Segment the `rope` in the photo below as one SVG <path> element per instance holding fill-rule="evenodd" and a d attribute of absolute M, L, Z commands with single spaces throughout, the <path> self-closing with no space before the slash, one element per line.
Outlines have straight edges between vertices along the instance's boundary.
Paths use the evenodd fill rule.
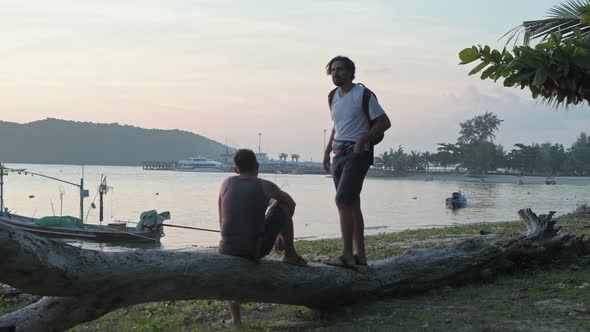
<path fill-rule="evenodd" d="M 89 216 L 90 212 L 93 209 L 90 207 L 89 206 L 87 214 L 84 220 L 83 219 L 83 223 L 87 223 L 86 222 Z M 94 204 L 97 197 L 99 193 L 98 189 L 97 191 L 94 198 L 93 199 L 91 203 L 91 205 Z"/>

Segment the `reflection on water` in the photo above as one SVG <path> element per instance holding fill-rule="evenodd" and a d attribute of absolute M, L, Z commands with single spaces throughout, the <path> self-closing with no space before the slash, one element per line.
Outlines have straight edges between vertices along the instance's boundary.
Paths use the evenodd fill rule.
<path fill-rule="evenodd" d="M 108 251 L 126 251 L 135 249 L 136 250 L 161 249 L 163 248 L 162 243 L 157 241 L 149 242 L 141 242 L 111 243 L 103 243 L 91 241 L 85 241 L 73 239 L 55 239 L 61 241 L 62 241 L 74 247 L 82 249 L 86 249 Z"/>
<path fill-rule="evenodd" d="M 590 199 L 589 185 L 561 185 L 470 183 L 455 181 L 419 181 L 403 179 L 366 179 L 363 190 L 362 202 L 367 234 L 398 231 L 410 228 L 427 227 L 469 223 L 514 220 L 518 218 L 516 212 L 519 208 L 530 207 L 539 213 L 547 213 L 550 209 L 562 214 L 572 211 L 577 204 Z M 90 209 L 91 202 L 100 205 L 95 197 L 102 173 L 108 177 L 108 184 L 114 188 L 105 196 L 105 223 L 117 220 L 136 222 L 143 211 L 155 209 L 159 212 L 170 210 L 173 224 L 212 229 L 219 229 L 217 210 L 217 197 L 220 184 L 230 173 L 194 173 L 163 171 L 144 171 L 139 167 L 86 166 L 84 170 L 86 187 L 90 190 L 90 197 L 85 200 L 85 208 L 89 215 L 86 222 L 98 224 L 98 209 Z M 339 233 L 338 217 L 334 202 L 334 189 L 332 179 L 323 175 L 274 175 L 265 174 L 261 176 L 274 182 L 292 195 L 297 203 L 295 218 L 296 238 L 337 237 Z M 11 174 L 5 178 L 5 203 L 13 212 L 37 217 L 49 215 L 79 215 L 79 204 L 77 188 L 38 177 Z M 216 246 L 219 240 L 219 234 L 167 227 L 165 231 L 166 235 L 161 241 L 162 247 L 167 249 L 194 246 Z M 61 178 L 73 182 L 78 182 L 81 175 L 81 167 L 57 165 L 6 165 Z M 445 208 L 444 200 L 454 191 L 462 191 L 468 199 L 467 208 L 454 210 Z M 88 249 L 90 244 L 77 244 Z M 95 245 L 99 249 L 105 249 L 104 245 Z M 63 192 L 63 201 L 59 196 Z"/>

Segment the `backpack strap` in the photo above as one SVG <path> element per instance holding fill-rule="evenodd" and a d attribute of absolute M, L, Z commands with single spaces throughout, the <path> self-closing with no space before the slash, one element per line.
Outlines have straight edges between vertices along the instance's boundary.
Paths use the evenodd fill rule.
<path fill-rule="evenodd" d="M 331 90 L 328 96 L 329 107 L 331 110 L 331 106 L 333 99 L 334 95 L 336 92 L 338 88 L 334 88 L 336 89 Z"/>
<path fill-rule="evenodd" d="M 362 99 L 362 109 L 365 114 L 370 123 L 371 121 L 369 113 L 369 103 L 372 95 L 373 96 L 374 96 L 377 101 L 377 98 L 375 94 L 363 84 L 359 83 L 356 83 L 364 87 L 364 89 Z"/>
<path fill-rule="evenodd" d="M 356 84 L 362 85 L 364 89 L 362 99 L 362 108 L 363 112 L 366 116 L 369 123 L 370 128 L 372 124 L 372 122 L 369 112 L 369 103 L 372 95 L 373 96 L 374 96 L 377 101 L 377 98 L 375 94 L 363 84 L 359 83 Z M 374 144 L 370 144 L 369 157 L 370 155 L 370 161 L 369 165 L 373 165 L 374 163 Z"/>

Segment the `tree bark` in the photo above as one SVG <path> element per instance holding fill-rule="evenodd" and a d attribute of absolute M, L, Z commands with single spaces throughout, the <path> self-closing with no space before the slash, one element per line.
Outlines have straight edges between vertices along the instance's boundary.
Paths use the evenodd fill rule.
<path fill-rule="evenodd" d="M 322 308 L 385 296 L 410 294 L 451 284 L 456 284 L 472 280 L 491 280 L 495 275 L 532 262 L 541 262 L 558 256 L 590 253 L 590 239 L 569 234 L 558 234 L 559 228 L 554 228 L 553 214 L 536 216 L 530 209 L 519 211 L 519 215 L 528 228 L 527 233 L 514 236 L 488 245 L 480 239 L 472 239 L 452 246 L 411 250 L 398 257 L 375 262 L 354 270 L 312 263 L 307 267 L 297 267 L 270 260 L 256 262 L 241 258 L 189 250 L 139 250 L 116 252 L 107 252 L 79 249 L 55 240 L 42 238 L 0 225 L 0 246 L 3 250 L 0 260 L 0 281 L 27 293 L 46 296 L 38 302 L 0 318 L 0 327 L 13 327 L 18 331 L 63 330 L 97 318 L 113 310 L 135 304 L 156 301 L 196 299 L 212 299 L 291 304 L 317 308 Z"/>

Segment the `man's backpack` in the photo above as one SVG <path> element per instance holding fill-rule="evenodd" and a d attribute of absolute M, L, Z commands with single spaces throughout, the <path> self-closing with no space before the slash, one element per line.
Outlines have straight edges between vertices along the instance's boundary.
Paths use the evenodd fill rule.
<path fill-rule="evenodd" d="M 377 101 L 377 98 L 375 94 L 365 86 L 363 84 L 357 83 L 359 85 L 363 86 L 364 89 L 362 99 L 362 108 L 363 112 L 366 116 L 369 123 L 369 129 L 373 127 L 375 120 L 370 120 L 369 109 L 369 104 L 371 96 L 374 96 Z M 383 132 L 379 135 L 370 142 L 372 149 L 372 146 L 376 145 L 382 141 L 384 137 Z M 333 99 L 334 95 L 338 88 L 335 88 L 330 92 L 328 98 L 329 104 L 330 110 Z"/>

